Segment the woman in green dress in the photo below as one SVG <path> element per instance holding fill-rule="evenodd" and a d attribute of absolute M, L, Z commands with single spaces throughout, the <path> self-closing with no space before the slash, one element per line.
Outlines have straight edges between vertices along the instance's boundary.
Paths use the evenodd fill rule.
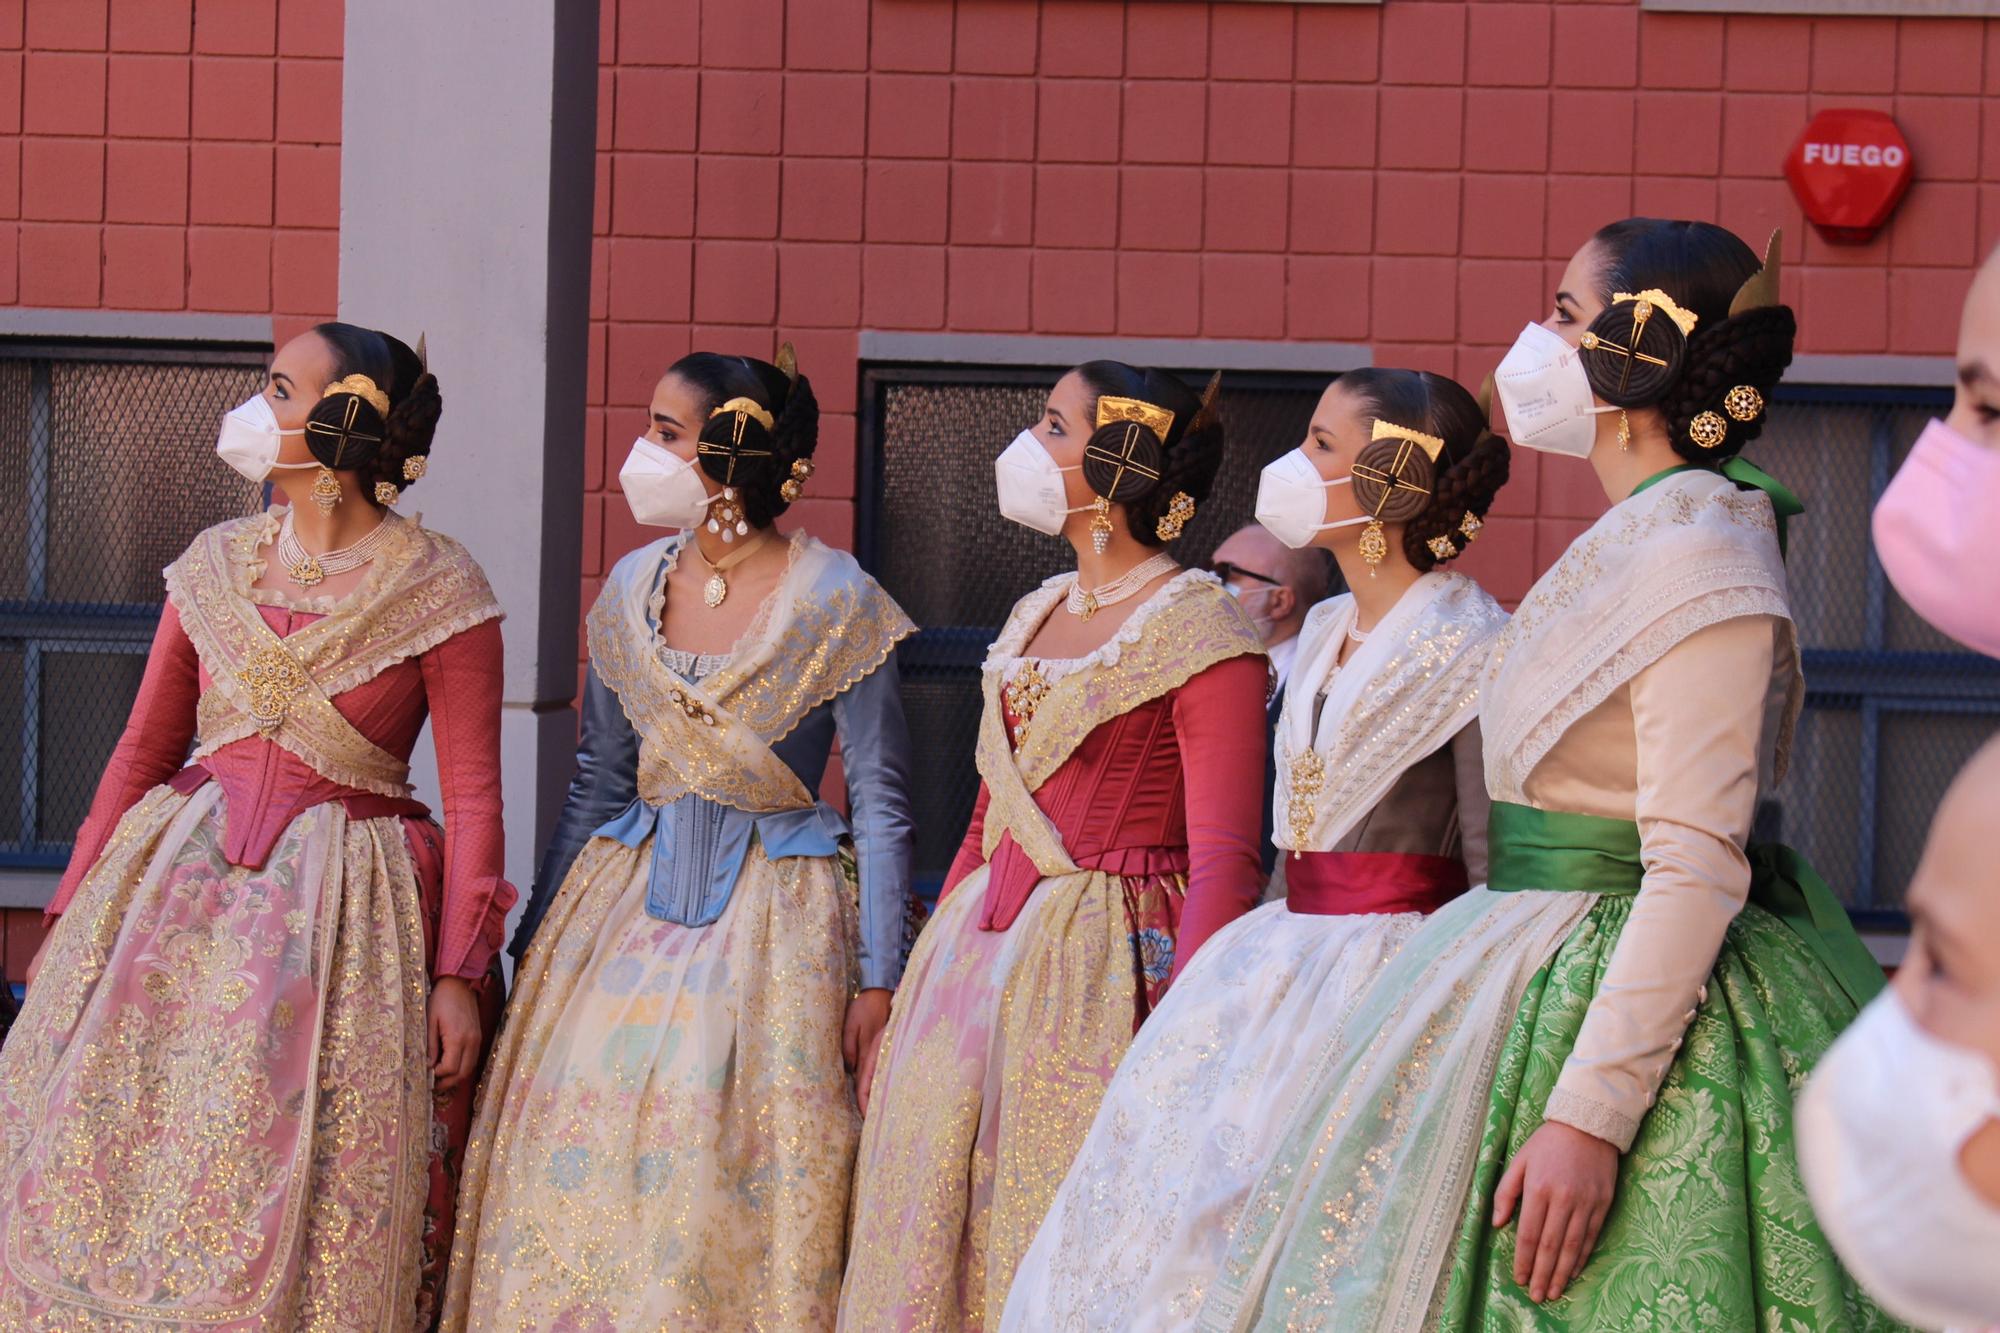
<path fill-rule="evenodd" d="M 1495 375 L 1514 441 L 1590 462 L 1613 505 L 1530 590 L 1497 644 L 1484 687 L 1482 718 L 1490 814 L 1489 884 L 1444 907 L 1410 940 L 1350 1014 L 1243 1217 L 1203 1327 L 1838 1330 L 1892 1327 L 1842 1269 L 1806 1204 L 1794 1155 L 1792 1090 L 1883 979 L 1824 884 L 1790 850 L 1748 842 L 1756 802 L 1782 772 L 1802 688 L 1783 563 L 1784 524 L 1800 507 L 1780 485 L 1736 455 L 1764 425 L 1767 397 L 1791 358 L 1794 317 L 1777 299 L 1776 238 L 1764 264 L 1736 236 L 1710 224 L 1634 218 L 1602 229 L 1571 261 L 1547 321 L 1527 327 Z"/>

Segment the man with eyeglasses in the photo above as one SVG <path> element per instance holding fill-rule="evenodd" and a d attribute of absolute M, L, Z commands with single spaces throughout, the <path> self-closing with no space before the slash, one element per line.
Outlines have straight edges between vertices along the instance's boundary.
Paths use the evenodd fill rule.
<path fill-rule="evenodd" d="M 1275 786 L 1274 737 L 1284 691 L 1297 646 L 1297 638 L 1309 608 L 1332 594 L 1335 576 L 1325 552 L 1316 548 L 1288 549 L 1255 522 L 1234 533 L 1217 548 L 1210 566 L 1259 632 L 1275 669 L 1276 687 L 1267 705 L 1266 769 L 1261 854 L 1267 876 L 1273 869 L 1276 854 L 1271 840 L 1272 796 Z"/>

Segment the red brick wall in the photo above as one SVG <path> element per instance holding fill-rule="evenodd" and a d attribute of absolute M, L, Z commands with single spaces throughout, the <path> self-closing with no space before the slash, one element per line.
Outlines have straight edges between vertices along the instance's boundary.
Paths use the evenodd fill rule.
<path fill-rule="evenodd" d="M 127 0 L 0 0 L 0 304 L 147 311 L 198 311 L 273 314 L 279 339 L 335 311 L 337 279 L 342 0 Z"/>
<path fill-rule="evenodd" d="M 1425 366 L 1477 384 L 1525 321 L 1543 311 L 1565 260 L 1597 224 L 1636 212 L 1715 219 L 1759 244 L 1774 224 L 1786 228 L 1786 297 L 1798 308 L 1806 352 L 1947 354 L 1970 270 L 2000 233 L 2000 24 L 1975 20 L 1811 19 L 1642 14 L 1634 3 L 1436 3 L 1390 0 L 1382 7 L 1090 0 L 604 0 L 585 569 L 588 595 L 611 560 L 643 539 L 618 496 L 614 473 L 660 368 L 694 346 L 770 354 L 773 324 L 796 344 L 826 408 L 825 458 L 801 518 L 835 540 L 851 532 L 855 329 L 1332 340 L 1372 344 L 1378 364 Z M 1831 247 L 1809 233 L 1779 174 L 1781 158 L 1811 112 L 1827 105 L 1876 106 L 1895 114 L 1913 144 L 1919 180 L 1888 231 L 1866 248 Z M 1524 455 L 1469 568 L 1511 600 L 1603 505 L 1588 470 Z"/>

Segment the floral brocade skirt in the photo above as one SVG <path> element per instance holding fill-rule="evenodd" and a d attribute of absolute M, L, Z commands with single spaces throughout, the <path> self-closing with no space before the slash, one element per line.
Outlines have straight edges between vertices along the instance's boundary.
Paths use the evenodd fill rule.
<path fill-rule="evenodd" d="M 957 885 L 917 939 L 885 1033 L 857 1164 L 852 1239 L 839 1324 L 854 1333 L 982 1329 L 997 1323 L 1013 1276 L 1064 1178 L 1138 1024 L 1159 999 L 1169 973 L 1185 883 L 1178 874 L 1129 879 L 1090 870 L 1042 880 L 1009 930 L 980 929 L 989 871 L 982 866 Z"/>
<path fill-rule="evenodd" d="M 457 1098 L 433 1099 L 427 1047 L 426 919 L 435 915 L 436 827 L 393 818 L 351 819 L 337 801 L 297 815 L 261 870 L 230 865 L 223 854 L 223 792 L 211 784 L 188 794 L 157 787 L 128 812 L 56 927 L 39 978 L 0 1057 L 0 1245 L 0 1327 L 11 1329 L 411 1330 L 429 1327 L 451 1227 L 454 1151 L 470 1118 L 471 1084 Z"/>
<path fill-rule="evenodd" d="M 594 837 L 578 856 L 520 968 L 508 1018 L 489 1065 L 467 1158 L 443 1328 L 601 1333 L 629 1330 L 829 1329 L 838 1299 L 858 1116 L 841 1049 L 846 1007 L 858 979 L 858 908 L 835 857 L 768 858 L 754 841 L 721 917 L 699 928 L 658 920 L 644 910 L 653 848 Z"/>
<path fill-rule="evenodd" d="M 1425 919 L 1421 913 L 1335 915 L 1296 913 L 1280 901 L 1262 907 L 1219 930 L 1193 959 L 1127 1051 L 1086 1139 L 1015 1278 L 1000 1328 L 1028 1333 L 1056 1329 L 1166 1330 L 1190 1328 L 1207 1287 L 1221 1267 L 1231 1229 L 1289 1114 L 1306 1093 L 1311 1047 L 1336 1033 L 1361 992 Z"/>
<path fill-rule="evenodd" d="M 1733 922 L 1692 1023 L 1621 1167 L 1616 1195 L 1591 1258 L 1560 1298 L 1537 1306 L 1512 1279 L 1516 1230 L 1490 1227 L 1491 1198 L 1507 1161 L 1537 1127 L 1631 910 L 1633 898 L 1602 898 L 1529 986 L 1501 1052 L 1473 1183 L 1435 1326 L 1446 1329 L 1594 1330 L 1747 1329 L 1833 1333 L 1898 1329 L 1844 1271 L 1813 1216 L 1796 1164 L 1793 1092 L 1857 1011 L 1810 950 L 1778 919 L 1752 903 Z"/>

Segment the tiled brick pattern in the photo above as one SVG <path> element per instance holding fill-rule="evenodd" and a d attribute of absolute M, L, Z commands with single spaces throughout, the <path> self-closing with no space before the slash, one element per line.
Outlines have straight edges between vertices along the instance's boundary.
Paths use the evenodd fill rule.
<path fill-rule="evenodd" d="M 279 338 L 332 314 L 337 301 L 342 0 L 0 0 L 0 305 L 273 314 Z"/>
<path fill-rule="evenodd" d="M 1803 351 L 1936 354 L 1952 350 L 1957 306 L 1977 258 L 2000 238 L 2000 22 L 1645 15 L 1629 0 L 1391 1 L 1380 7 L 1102 0 L 605 0 L 585 565 L 589 594 L 616 555 L 643 539 L 618 498 L 613 473 L 659 369 L 692 346 L 770 353 L 772 324 L 797 343 L 826 409 L 826 456 L 801 519 L 835 541 L 851 533 L 855 329 L 1351 341 L 1373 344 L 1377 360 L 1482 378 L 1524 322 L 1541 311 L 1567 257 L 1596 224 L 1635 212 L 1713 219 L 1757 240 L 1775 224 L 1787 229 L 1787 297 L 1800 309 Z M 1915 147 L 1919 179 L 1890 230 L 1867 247 L 1833 247 L 1810 235 L 1780 176 L 1780 160 L 1808 114 L 1825 105 L 1879 106 L 1895 113 Z M 1468 567 L 1512 600 L 1603 502 L 1587 468 L 1517 454 L 1516 477 Z"/>

